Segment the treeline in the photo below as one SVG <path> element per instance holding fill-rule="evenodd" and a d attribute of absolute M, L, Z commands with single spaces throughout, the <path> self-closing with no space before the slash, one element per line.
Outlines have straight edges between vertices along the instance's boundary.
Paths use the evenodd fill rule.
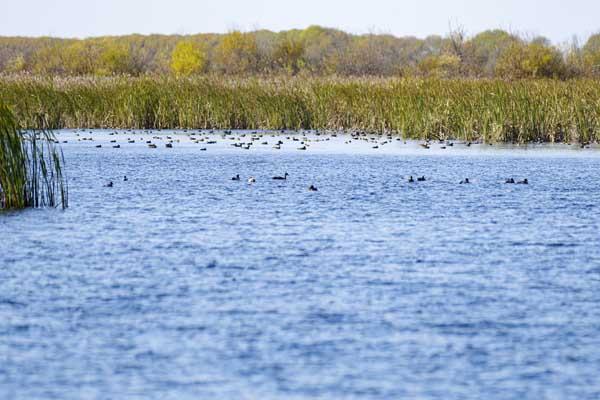
<path fill-rule="evenodd" d="M 58 76 L 167 75 L 185 76 L 206 74 L 249 75 L 373 76 L 390 77 L 414 76 L 419 77 L 454 78 L 458 77 L 518 79 L 525 78 L 551 78 L 600 77 L 600 34 L 592 35 L 584 45 L 574 42 L 567 46 L 559 47 L 542 37 L 526 39 L 502 30 L 489 30 L 470 37 L 457 30 L 445 36 L 430 36 L 424 39 L 378 34 L 355 35 L 334 29 L 312 26 L 303 30 L 291 30 L 277 33 L 265 30 L 250 32 L 233 31 L 226 34 L 170 35 L 135 35 L 78 39 L 0 37 L 0 74 L 29 74 Z"/>

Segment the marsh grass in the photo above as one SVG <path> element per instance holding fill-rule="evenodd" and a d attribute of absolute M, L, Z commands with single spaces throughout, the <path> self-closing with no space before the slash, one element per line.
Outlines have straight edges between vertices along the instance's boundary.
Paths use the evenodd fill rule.
<path fill-rule="evenodd" d="M 63 172 L 64 158 L 62 152 L 54 146 L 55 139 L 51 133 L 44 129 L 43 123 L 37 122 L 42 130 L 25 132 L 21 131 L 12 113 L 7 106 L 0 104 L 0 209 L 19 209 L 29 207 L 59 207 L 66 208 L 68 204 L 68 191 L 67 182 Z"/>
<path fill-rule="evenodd" d="M 20 123 L 28 127 L 35 126 L 39 114 L 45 114 L 50 128 L 125 128 L 148 129 L 166 128 L 265 129 L 330 129 L 396 133 L 410 139 L 448 139 L 481 140 L 488 142 L 587 142 L 600 140 L 600 80 L 538 80 L 509 82 L 500 80 L 463 80 L 343 78 L 239 78 L 211 77 L 184 79 L 152 77 L 134 78 L 91 78 L 45 79 L 32 77 L 0 78 L 0 98 L 13 107 Z"/>

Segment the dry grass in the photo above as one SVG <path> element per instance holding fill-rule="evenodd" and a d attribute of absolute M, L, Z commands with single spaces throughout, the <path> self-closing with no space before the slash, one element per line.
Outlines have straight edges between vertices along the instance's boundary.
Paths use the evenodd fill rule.
<path fill-rule="evenodd" d="M 325 129 L 394 132 L 413 139 L 445 139 L 484 140 L 490 142 L 591 142 L 600 139 L 600 81 L 590 80 L 555 81 L 447 80 L 407 79 L 338 79 L 334 78 L 306 79 L 273 78 L 269 79 L 233 79 L 210 77 L 191 79 L 157 78 L 92 78 L 46 79 L 30 77 L 0 79 L 0 98 L 15 109 L 18 120 L 25 126 L 34 126 L 41 112 L 52 128 L 217 128 L 240 129 Z"/>

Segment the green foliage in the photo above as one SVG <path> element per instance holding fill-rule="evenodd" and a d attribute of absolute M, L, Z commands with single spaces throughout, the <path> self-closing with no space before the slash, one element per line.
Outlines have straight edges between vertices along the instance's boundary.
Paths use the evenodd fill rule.
<path fill-rule="evenodd" d="M 303 58 L 305 49 L 304 44 L 301 40 L 290 35 L 284 35 L 279 39 L 273 55 L 274 60 L 280 68 L 294 75 L 298 73 L 304 64 Z"/>
<path fill-rule="evenodd" d="M 5 72 L 10 73 L 8 74 L 20 73 L 24 71 L 25 71 L 27 65 L 25 59 L 23 55 L 18 55 L 13 58 L 9 60 L 5 68 Z"/>
<path fill-rule="evenodd" d="M 482 140 L 490 142 L 583 142 L 600 140 L 600 82 L 596 80 L 524 80 L 518 81 L 490 80 L 325 78 L 289 77 L 274 79 L 236 78 L 208 76 L 182 79 L 168 78 L 76 78 L 47 80 L 25 77 L 0 79 L 0 97 L 13 108 L 18 119 L 23 126 L 37 127 L 39 112 L 43 113 L 51 127 L 129 128 L 276 129 L 350 129 L 381 132 L 395 132 L 407 138 Z"/>
<path fill-rule="evenodd" d="M 591 36 L 585 45 L 582 50 L 583 56 L 583 61 L 585 65 L 586 70 L 592 75 L 596 76 L 600 76 L 600 34 L 596 34 Z"/>
<path fill-rule="evenodd" d="M 16 209 L 28 207 L 59 206 L 66 208 L 68 203 L 67 185 L 62 170 L 63 161 L 62 154 L 53 145 L 55 140 L 52 135 L 45 131 L 37 132 L 21 132 L 11 111 L 4 105 L 0 103 L 0 209 Z"/>
<path fill-rule="evenodd" d="M 189 76 L 203 72 L 206 65 L 206 52 L 196 43 L 189 41 L 182 41 L 177 44 L 172 54 L 171 61 L 171 70 L 178 76 Z"/>
<path fill-rule="evenodd" d="M 252 72 L 256 72 L 258 57 L 256 40 L 254 35 L 250 33 L 243 33 L 239 31 L 232 31 L 224 36 L 221 40 L 216 50 L 216 62 L 222 72 L 230 74 L 247 74 Z"/>
<path fill-rule="evenodd" d="M 447 78 L 459 75 L 459 73 L 461 62 L 460 58 L 456 55 L 448 54 L 440 54 L 442 55 L 428 56 L 419 63 L 418 68 L 424 76 L 439 78 Z"/>
<path fill-rule="evenodd" d="M 521 42 L 512 42 L 505 50 L 500 57 L 496 66 L 496 72 L 498 76 L 515 79 L 518 78 L 562 78 L 565 74 L 565 65 L 561 54 L 555 49 L 547 45 L 540 42 L 525 43 Z"/>
<path fill-rule="evenodd" d="M 599 35 L 592 36 L 584 48 L 572 48 L 562 53 L 545 38 L 523 39 L 502 30 L 486 31 L 469 38 L 460 31 L 451 32 L 446 37 L 432 36 L 422 39 L 381 34 L 354 35 L 335 29 L 313 26 L 306 29 L 277 32 L 262 30 L 246 33 L 235 30 L 226 34 L 202 34 L 185 36 L 149 35 L 92 38 L 83 40 L 44 38 L 0 38 L 0 72 L 15 73 L 23 72 L 46 76 L 171 74 L 183 76 L 204 73 L 248 76 L 268 74 L 335 76 L 401 76 L 422 75 L 446 78 L 469 77 L 535 78 L 592 76 L 600 73 Z"/>
<path fill-rule="evenodd" d="M 95 72 L 101 75 L 111 75 L 128 74 L 133 72 L 132 65 L 132 58 L 130 50 L 128 46 L 124 44 L 107 41 L 105 41 L 102 45 L 99 65 Z"/>
<path fill-rule="evenodd" d="M 476 35 L 465 44 L 465 51 L 466 55 L 465 60 L 469 71 L 471 75 L 480 76 L 485 76 L 490 77 L 494 75 L 494 68 L 501 54 L 513 43 L 518 42 L 518 38 L 502 30 L 488 30 Z"/>

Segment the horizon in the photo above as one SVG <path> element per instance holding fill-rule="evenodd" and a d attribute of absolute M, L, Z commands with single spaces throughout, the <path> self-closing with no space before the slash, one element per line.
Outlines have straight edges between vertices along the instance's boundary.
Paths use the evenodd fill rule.
<path fill-rule="evenodd" d="M 594 17 L 600 10 L 600 5 L 589 0 L 574 0 L 566 4 L 557 0 L 546 1 L 534 0 L 523 2 L 512 0 L 498 4 L 482 4 L 474 0 L 457 0 L 440 4 L 434 0 L 424 0 L 416 4 L 404 2 L 397 4 L 391 0 L 373 0 L 368 8 L 362 4 L 342 2 L 338 0 L 322 4 L 315 0 L 309 0 L 303 4 L 281 4 L 273 0 L 254 1 L 250 4 L 237 0 L 225 0 L 218 4 L 192 4 L 187 0 L 173 0 L 168 3 L 157 0 L 144 1 L 134 0 L 122 5 L 116 0 L 99 1 L 93 0 L 83 5 L 74 0 L 60 0 L 51 4 L 38 0 L 33 0 L 23 4 L 10 3 L 5 11 L 8 18 L 0 27 L 0 37 L 51 37 L 67 39 L 81 39 L 106 36 L 147 35 L 180 35 L 221 34 L 233 30 L 251 31 L 266 30 L 277 32 L 306 28 L 313 25 L 340 30 L 353 34 L 388 34 L 398 37 L 410 37 L 425 38 L 433 35 L 446 36 L 451 29 L 462 28 L 468 36 L 492 29 L 500 29 L 527 37 L 544 36 L 557 46 L 576 38 L 581 42 L 600 30 Z M 31 23 L 22 24 L 25 19 Z"/>

